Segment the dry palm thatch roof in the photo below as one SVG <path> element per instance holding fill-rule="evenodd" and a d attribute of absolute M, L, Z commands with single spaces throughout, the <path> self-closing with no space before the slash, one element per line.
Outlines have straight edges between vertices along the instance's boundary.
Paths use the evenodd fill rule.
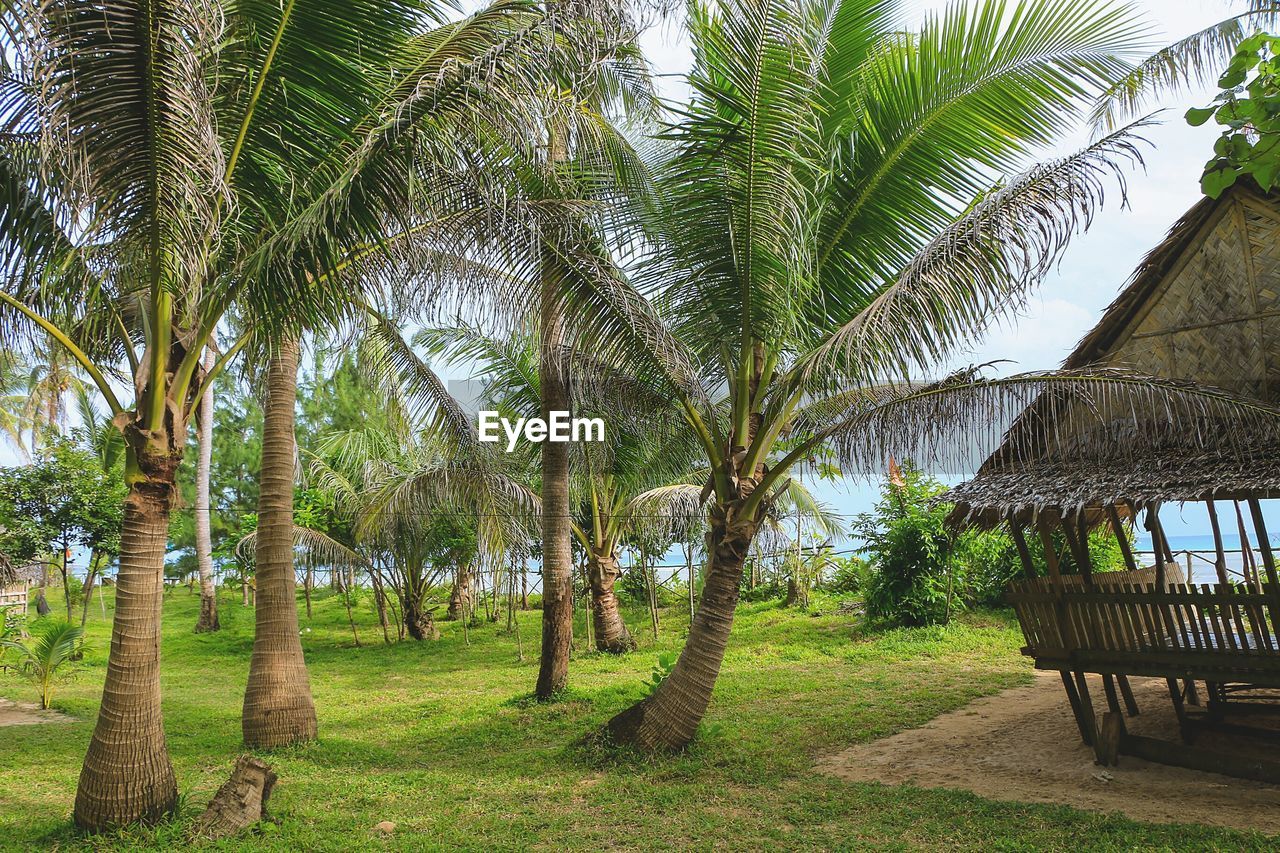
<path fill-rule="evenodd" d="M 1243 183 L 1217 200 L 1203 199 L 1175 224 L 1164 241 L 1146 257 L 1126 287 L 1063 364 L 1063 368 L 1107 367 L 1192 382 L 1272 404 L 1280 401 L 1280 193 L 1267 194 Z M 1011 426 L 1002 445 L 981 467 L 976 477 L 943 496 L 957 505 L 951 521 L 992 527 L 1012 515 L 1025 516 L 1047 508 L 1069 511 L 1128 502 L 1133 504 L 1235 497 L 1280 497 L 1279 448 L 1256 447 L 1247 455 L 1169 441 L 1143 460 L 1110 461 L 1095 454 L 1065 454 L 1062 447 L 1044 448 L 1043 459 L 1026 463 L 1026 449 L 1041 411 L 1052 409 L 1043 398 L 1032 404 Z M 1230 424 L 1219 424 L 1223 436 L 1231 432 Z M 1013 466 L 1014 448 L 1024 461 Z"/>

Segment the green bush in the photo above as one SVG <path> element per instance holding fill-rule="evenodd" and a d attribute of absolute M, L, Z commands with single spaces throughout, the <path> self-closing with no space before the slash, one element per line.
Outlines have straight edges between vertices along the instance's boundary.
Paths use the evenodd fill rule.
<path fill-rule="evenodd" d="M 1000 606 L 1004 604 L 1004 595 L 1010 581 L 1024 576 L 1024 567 L 1010 535 L 1004 531 L 976 532 L 962 533 L 955 546 L 955 559 L 962 566 L 961 573 L 968 581 L 964 596 L 967 602 L 980 606 Z M 1109 527 L 1094 530 L 1089 537 L 1090 561 L 1094 572 L 1120 571 L 1126 568 L 1121 547 Z M 1061 571 L 1068 573 L 1079 573 L 1079 568 L 1060 530 L 1052 535 L 1053 546 L 1059 557 Z M 1047 575 L 1047 563 L 1037 535 L 1029 536 L 1028 544 L 1036 576 Z"/>
<path fill-rule="evenodd" d="M 926 477 L 909 465 L 904 465 L 901 475 L 886 482 L 874 512 L 859 516 L 854 525 L 855 533 L 865 542 L 865 550 L 874 568 L 866 590 L 866 613 L 876 623 L 899 626 L 920 626 L 945 623 L 961 601 L 955 592 L 964 588 L 963 577 L 957 576 L 962 566 L 955 556 L 952 538 L 944 523 L 950 507 L 933 500 L 944 490 L 941 484 Z"/>
<path fill-rule="evenodd" d="M 824 581 L 822 587 L 825 591 L 835 594 L 860 595 L 867 591 L 874 573 L 871 566 L 867 561 L 856 556 L 832 558 L 834 569 L 830 580 Z"/>

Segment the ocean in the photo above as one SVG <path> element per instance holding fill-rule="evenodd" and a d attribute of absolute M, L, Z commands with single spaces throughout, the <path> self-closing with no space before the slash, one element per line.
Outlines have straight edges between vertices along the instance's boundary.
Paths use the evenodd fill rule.
<path fill-rule="evenodd" d="M 1217 578 L 1214 563 L 1216 556 L 1213 535 L 1169 535 L 1169 544 L 1177 561 L 1186 569 L 1188 552 L 1190 556 L 1191 583 L 1217 583 Z M 1228 571 L 1238 578 L 1244 563 L 1239 534 L 1229 534 L 1224 530 L 1223 540 Z M 1138 563 L 1152 564 L 1151 538 L 1144 532 L 1136 537 L 1135 546 L 1139 558 Z M 1280 537 L 1273 534 L 1270 538 L 1272 548 L 1280 554 Z M 1261 570 L 1262 558 L 1253 542 L 1254 559 Z"/>

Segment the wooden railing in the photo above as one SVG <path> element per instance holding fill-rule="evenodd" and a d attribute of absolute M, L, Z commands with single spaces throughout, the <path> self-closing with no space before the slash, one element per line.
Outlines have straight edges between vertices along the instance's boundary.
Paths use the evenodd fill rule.
<path fill-rule="evenodd" d="M 1022 651 L 1035 659 L 1037 668 L 1229 682 L 1247 682 L 1280 687 L 1280 644 L 1276 636 L 1280 618 L 1280 590 L 1268 583 L 1253 591 L 1236 586 L 1184 584 L 1175 564 L 1167 564 L 1165 572 L 1169 581 L 1162 590 L 1155 587 L 1155 568 L 1119 573 L 1097 573 L 1089 583 L 1079 576 L 1025 580 L 1013 582 L 1007 595 L 1017 614 L 1027 645 Z"/>

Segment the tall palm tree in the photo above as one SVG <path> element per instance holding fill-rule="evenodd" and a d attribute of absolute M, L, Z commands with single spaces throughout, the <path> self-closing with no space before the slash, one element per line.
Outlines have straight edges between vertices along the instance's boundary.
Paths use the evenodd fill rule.
<path fill-rule="evenodd" d="M 5 7 L 5 125 L 0 157 L 0 238 L 5 258 L 0 320 L 6 333 L 25 334 L 30 348 L 46 335 L 66 351 L 102 395 L 125 439 L 127 485 L 113 638 L 102 705 L 78 789 L 74 821 L 89 830 L 160 817 L 176 804 L 177 788 L 165 744 L 160 702 L 158 642 L 164 554 L 176 472 L 193 410 L 216 376 L 254 336 L 288 340 L 300 323 L 319 324 L 345 304 L 348 284 L 333 274 L 344 264 L 432 216 L 405 195 L 435 184 L 438 172 L 414 167 L 423 151 L 458 152 L 450 137 L 451 117 L 473 116 L 496 68 L 509 76 L 554 37 L 546 14 L 531 2 L 504 1 L 446 33 L 415 38 L 437 7 L 428 2 L 298 0 L 153 3 L 122 0 L 89 9 L 82 0 L 31 1 Z M 280 707 L 301 709 L 248 740 L 262 746 L 307 735 L 309 702 L 289 696 Z M 223 318 L 235 306 L 247 330 L 227 346 L 211 371 L 200 363 Z M 264 523 L 273 531 L 284 505 L 269 498 Z M 265 579 L 271 586 L 287 556 L 277 550 Z M 263 652 L 298 644 L 277 631 Z M 284 346 L 283 365 L 273 376 L 288 374 L 289 348 Z M 274 441 L 272 449 L 291 458 L 290 448 Z M 273 426 L 287 419 L 277 404 Z M 297 693 L 298 679 L 278 682 Z"/>
<path fill-rule="evenodd" d="M 602 22 L 580 16 L 576 3 L 500 0 L 474 16 L 420 33 L 397 48 L 396 37 L 385 37 L 381 50 L 405 53 L 410 61 L 373 74 L 357 74 L 349 82 L 356 92 L 373 85 L 389 86 L 354 115 L 382 120 L 390 114 L 392 127 L 412 120 L 416 137 L 407 155 L 416 181 L 389 183 L 386 174 L 375 171 L 365 191 L 377 192 L 389 233 L 344 257 L 325 277 L 348 286 L 342 302 L 331 307 L 362 313 L 373 310 L 363 295 L 380 284 L 393 301 L 422 300 L 421 277 L 435 264 L 465 279 L 490 276 L 465 262 L 467 251 L 529 227 L 527 219 L 514 213 L 506 195 L 514 186 L 490 185 L 491 171 L 514 181 L 508 160 L 531 166 L 537 186 L 554 187 L 557 168 L 537 168 L 538 161 L 556 163 L 557 157 L 538 152 L 528 141 L 539 140 L 549 114 L 557 114 L 566 129 L 581 124 L 576 108 L 561 96 L 543 97 L 551 82 L 550 68 L 596 66 L 600 45 L 612 44 L 613 23 L 586 34 L 583 25 Z M 264 422 L 263 479 L 259 512 L 257 625 L 242 722 L 248 745 L 276 746 L 314 737 L 316 728 L 294 614 L 289 611 L 293 598 L 292 487 L 283 475 L 296 454 L 290 401 L 296 397 L 296 352 L 301 326 L 279 335 L 267 376 L 267 418 Z M 352 144 L 334 146 L 299 174 L 334 171 L 342 177 L 345 163 L 367 145 L 354 136 Z M 524 196 L 520 201 L 537 207 L 539 233 L 554 233 L 555 203 L 573 199 L 559 193 Z M 318 222 L 331 229 L 350 208 L 331 205 L 328 190 L 320 185 Z M 286 104 L 294 95 L 284 82 L 297 76 L 276 60 L 277 96 Z M 357 45 L 336 52 L 367 65 L 371 52 Z M 422 89 L 427 80 L 454 97 L 441 101 L 440 91 L 427 100 Z M 409 98 L 413 111 L 394 108 L 398 98 Z M 413 268 L 411 287 L 396 279 Z M 281 18 L 280 33 L 298 35 Z M 553 133 L 547 149 L 557 150 Z"/>
<path fill-rule="evenodd" d="M 613 718 L 606 728 L 612 740 L 645 749 L 673 749 L 688 744 L 706 710 L 729 638 L 745 558 L 767 513 L 795 468 L 828 443 L 850 471 L 873 471 L 889 454 L 963 467 L 974 441 L 998 439 L 1009 412 L 1057 382 L 1095 402 L 1094 417 L 1131 387 L 1150 400 L 1165 393 L 1172 419 L 1188 424 L 1206 408 L 1238 405 L 1130 377 L 1033 375 L 999 380 L 968 373 L 937 384 L 912 384 L 909 378 L 957 352 L 1023 301 L 1101 202 L 1106 179 L 1138 155 L 1131 127 L 1101 139 L 1076 155 L 1016 172 L 1081 121 L 1090 103 L 1125 73 L 1141 50 L 1144 27 L 1127 5 L 1108 2 L 977 2 L 928 17 L 914 33 L 904 29 L 902 4 L 875 0 L 707 0 L 691 5 L 689 23 L 694 50 L 693 97 L 653 165 L 659 195 L 651 251 L 633 267 L 636 288 L 653 294 L 675 340 L 650 327 L 620 343 L 646 342 L 652 379 L 673 389 L 702 445 L 707 467 L 708 560 L 702 601 L 677 665 L 652 695 Z M 709 403 L 723 390 L 730 396 L 726 408 Z"/>

